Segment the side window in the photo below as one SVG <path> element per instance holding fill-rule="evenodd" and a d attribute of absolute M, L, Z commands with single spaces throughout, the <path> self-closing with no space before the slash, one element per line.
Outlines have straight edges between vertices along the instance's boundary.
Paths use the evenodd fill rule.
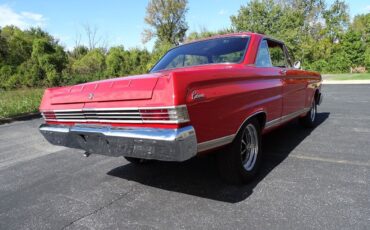
<path fill-rule="evenodd" d="M 212 62 L 215 63 L 229 63 L 227 62 L 235 63 L 239 62 L 243 57 L 244 53 L 244 50 L 240 50 L 240 51 L 224 54 L 212 56 Z"/>
<path fill-rule="evenodd" d="M 293 67 L 294 59 L 286 46 L 284 46 L 287 59 L 288 68 L 289 66 L 290 68 Z"/>
<path fill-rule="evenodd" d="M 178 56 L 171 61 L 167 66 L 166 68 L 168 69 L 173 68 L 182 67 L 184 64 L 185 59 L 185 55 L 180 55 Z"/>
<path fill-rule="evenodd" d="M 166 69 L 176 68 L 180 67 L 184 67 L 188 66 L 197 65 L 207 64 L 208 62 L 208 58 L 204 56 L 194 55 L 180 55 L 175 58 L 167 65 Z"/>
<path fill-rule="evenodd" d="M 256 60 L 255 65 L 259 67 L 272 67 L 272 65 L 270 57 L 268 44 L 266 40 L 263 40 L 260 45 L 257 56 Z"/>
<path fill-rule="evenodd" d="M 206 56 L 194 55 L 185 55 L 184 67 L 185 66 L 190 66 L 206 64 L 208 63 L 208 58 Z"/>
<path fill-rule="evenodd" d="M 286 67 L 286 62 L 284 50 L 282 44 L 281 44 L 274 42 L 269 42 L 269 48 L 271 59 L 272 65 L 275 67 Z"/>

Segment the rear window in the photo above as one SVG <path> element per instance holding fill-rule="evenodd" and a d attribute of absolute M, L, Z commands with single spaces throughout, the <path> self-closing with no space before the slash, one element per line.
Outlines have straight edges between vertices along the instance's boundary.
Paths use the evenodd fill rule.
<path fill-rule="evenodd" d="M 180 46 L 173 49 L 166 53 L 162 58 L 153 68 L 151 72 L 161 71 L 161 70 L 177 68 L 200 65 L 220 63 L 237 63 L 241 62 L 245 54 L 247 45 L 249 41 L 249 37 L 228 37 L 224 38 L 220 38 L 201 41 Z"/>

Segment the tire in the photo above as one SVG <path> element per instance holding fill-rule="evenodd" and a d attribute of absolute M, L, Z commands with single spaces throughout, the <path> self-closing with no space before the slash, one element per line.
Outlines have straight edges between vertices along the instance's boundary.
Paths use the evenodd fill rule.
<path fill-rule="evenodd" d="M 310 111 L 303 117 L 302 116 L 299 120 L 302 125 L 303 126 L 307 128 L 314 128 L 316 124 L 317 112 L 317 106 L 316 101 L 314 98 L 313 100 Z"/>
<path fill-rule="evenodd" d="M 136 165 L 140 165 L 147 164 L 150 160 L 138 158 L 130 157 L 124 157 L 127 161 L 131 163 Z"/>
<path fill-rule="evenodd" d="M 258 170 L 261 160 L 262 156 L 261 145 L 261 131 L 259 122 L 255 119 L 251 119 L 243 126 L 232 143 L 223 151 L 219 153 L 217 157 L 220 175 L 227 183 L 232 184 L 244 184 L 252 180 L 256 174 Z"/>

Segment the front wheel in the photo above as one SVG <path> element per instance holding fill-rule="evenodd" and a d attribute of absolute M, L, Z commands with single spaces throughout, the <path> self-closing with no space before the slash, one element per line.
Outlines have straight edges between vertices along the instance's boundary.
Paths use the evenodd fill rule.
<path fill-rule="evenodd" d="M 218 162 L 220 173 L 224 180 L 229 183 L 236 184 L 243 184 L 248 182 L 253 179 L 256 174 L 260 164 L 261 158 L 261 132 L 259 123 L 256 119 L 252 119 L 246 123 L 237 135 L 233 142 L 222 152 L 218 156 Z"/>
<path fill-rule="evenodd" d="M 302 125 L 307 128 L 311 128 L 315 127 L 317 114 L 317 106 L 316 101 L 314 98 L 313 100 L 310 111 L 303 117 L 302 116 L 299 120 Z"/>

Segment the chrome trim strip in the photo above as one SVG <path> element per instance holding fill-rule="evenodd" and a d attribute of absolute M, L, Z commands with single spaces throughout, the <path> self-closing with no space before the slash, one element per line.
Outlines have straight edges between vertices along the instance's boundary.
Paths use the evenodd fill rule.
<path fill-rule="evenodd" d="M 265 111 L 259 111 L 257 112 L 256 112 L 247 117 L 242 123 L 238 129 L 236 133 L 231 135 L 222 137 L 204 142 L 198 144 L 198 152 L 201 152 L 219 147 L 225 145 L 230 144 L 234 139 L 239 132 L 241 128 L 247 120 L 256 115 L 262 113 L 266 114 Z"/>
<path fill-rule="evenodd" d="M 276 119 L 266 122 L 265 128 L 267 129 L 278 125 L 296 117 L 297 117 L 302 114 L 307 112 L 311 109 L 309 108 L 305 108 L 300 110 L 299 110 L 290 114 L 286 115 Z"/>
<path fill-rule="evenodd" d="M 93 112 L 97 111 L 112 110 L 112 111 L 119 110 L 136 110 L 155 109 L 175 109 L 179 108 L 186 107 L 186 105 L 178 105 L 174 106 L 167 106 L 149 107 L 125 107 L 107 108 L 91 108 L 73 109 L 66 109 L 48 110 L 42 110 L 39 112 L 72 112 L 76 111 L 87 112 L 91 111 Z"/>
<path fill-rule="evenodd" d="M 236 135 L 234 134 L 231 135 L 219 138 L 204 142 L 200 143 L 197 145 L 198 149 L 198 152 L 201 152 L 212 149 L 225 145 L 231 143 Z"/>
<path fill-rule="evenodd" d="M 93 122 L 100 123 L 126 123 L 145 124 L 152 124 L 156 123 L 167 124 L 178 124 L 182 123 L 189 122 L 188 118 L 187 120 L 175 121 L 174 119 L 173 121 L 167 120 L 123 120 L 125 121 L 119 120 L 82 120 L 64 119 L 66 120 L 60 119 L 46 119 L 47 121 L 58 122 L 64 122 L 83 123 Z"/>
<path fill-rule="evenodd" d="M 54 132 L 67 133 L 69 132 L 69 128 L 67 127 L 62 126 L 58 127 L 59 126 L 40 126 L 40 131 L 49 132 Z"/>
<path fill-rule="evenodd" d="M 200 152 L 212 149 L 231 143 L 239 132 L 244 123 L 249 119 L 254 116 L 261 113 L 267 114 L 263 111 L 259 111 L 259 112 L 254 113 L 246 118 L 235 134 L 230 135 L 200 143 L 198 145 L 198 152 Z M 275 126 L 289 120 L 302 114 L 309 111 L 311 109 L 309 108 L 305 108 L 298 111 L 292 113 L 273 120 L 268 122 L 266 122 L 265 127 L 267 129 Z"/>

